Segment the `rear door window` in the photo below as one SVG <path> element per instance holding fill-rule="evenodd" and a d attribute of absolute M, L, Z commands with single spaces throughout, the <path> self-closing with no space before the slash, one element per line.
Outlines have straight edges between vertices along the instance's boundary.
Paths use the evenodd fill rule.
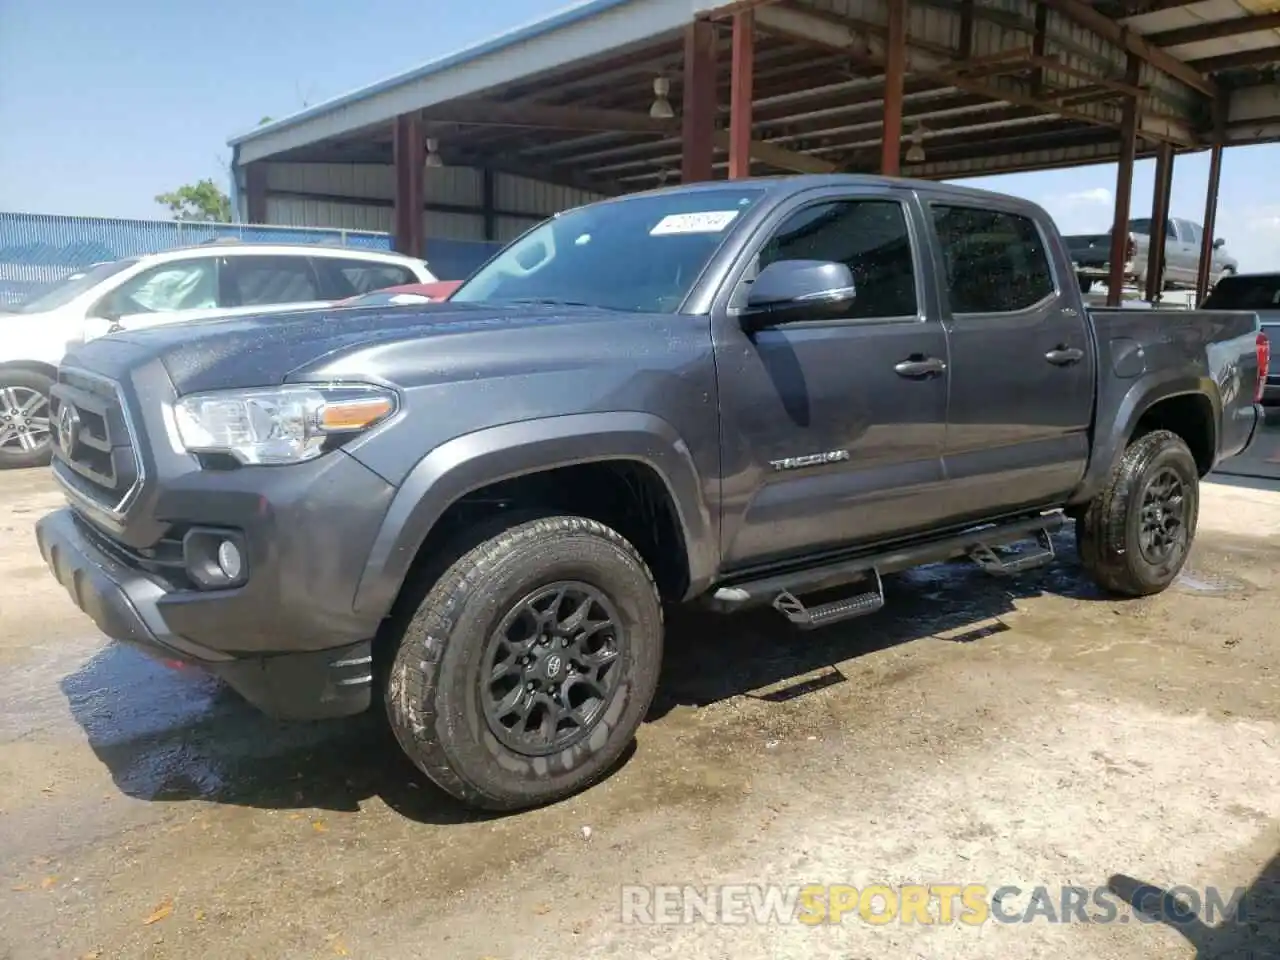
<path fill-rule="evenodd" d="M 304 256 L 251 255 L 227 257 L 225 261 L 223 289 L 231 306 L 263 306 L 294 303 L 307 303 L 323 299 L 309 258 Z"/>
<path fill-rule="evenodd" d="M 1036 223 L 1027 217 L 998 210 L 935 203 L 932 208 L 934 225 L 944 261 L 950 307 L 952 314 L 989 314 L 1018 312 L 1032 308 L 1057 292 L 1045 244 Z"/>

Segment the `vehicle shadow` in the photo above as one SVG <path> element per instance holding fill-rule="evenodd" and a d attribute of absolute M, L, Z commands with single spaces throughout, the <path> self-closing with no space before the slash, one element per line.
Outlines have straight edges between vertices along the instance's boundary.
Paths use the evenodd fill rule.
<path fill-rule="evenodd" d="M 1127 903 L 1142 921 L 1162 923 L 1178 931 L 1195 950 L 1195 960 L 1280 960 L 1280 854 L 1276 854 L 1236 901 L 1231 900 L 1232 890 L 1217 891 L 1226 910 L 1216 903 L 1213 911 L 1208 910 L 1205 893 L 1176 888 L 1166 889 L 1122 875 L 1111 876 L 1107 884 L 1112 893 Z"/>
<path fill-rule="evenodd" d="M 1012 577 L 993 577 L 967 561 L 933 564 L 884 578 L 885 607 L 877 613 L 811 632 L 794 628 L 772 609 L 765 608 L 727 617 L 694 610 L 674 612 L 668 625 L 662 681 L 648 720 L 655 721 L 677 706 L 699 707 L 743 694 L 773 701 L 787 700 L 843 680 L 834 665 L 877 651 L 929 637 L 949 642 L 976 642 L 1009 629 L 1000 618 L 1013 612 L 1017 601 L 1047 593 L 1082 600 L 1108 599 L 1078 566 L 1073 533 L 1068 530 L 1054 535 L 1056 562 Z"/>
<path fill-rule="evenodd" d="M 174 669 L 120 644 L 110 644 L 61 682 L 62 693 L 90 745 L 124 795 L 150 801 L 201 800 L 256 808 L 354 811 L 374 796 L 407 818 L 441 825 L 483 819 L 434 787 L 401 753 L 380 709 L 341 722 L 285 723 L 264 717 L 218 681 L 198 671 Z M 812 633 L 797 631 L 770 609 L 725 618 L 702 612 L 678 611 L 669 622 L 661 684 L 647 720 L 656 721 L 679 704 L 699 707 L 744 694 L 774 701 L 789 700 L 833 681 L 807 679 L 782 690 L 758 691 L 877 650 L 931 636 L 951 642 L 974 642 L 1006 629 L 998 618 L 1012 611 L 1018 599 L 1048 592 L 1085 600 L 1104 597 L 1077 567 L 1071 533 L 1057 536 L 1058 562 L 1013 578 L 993 578 L 967 563 L 935 564 L 886 579 L 887 606 L 877 614 Z M 635 746 L 618 763 L 624 765 Z"/>

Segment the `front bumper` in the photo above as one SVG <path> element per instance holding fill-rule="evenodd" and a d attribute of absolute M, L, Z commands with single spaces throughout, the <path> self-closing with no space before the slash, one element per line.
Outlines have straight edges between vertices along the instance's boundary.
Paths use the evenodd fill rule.
<path fill-rule="evenodd" d="M 100 534 L 66 507 L 38 520 L 35 532 L 42 556 L 57 579 L 79 606 L 109 638 L 130 644 L 157 658 L 175 660 L 202 668 L 222 678 L 260 711 L 284 719 L 314 719 L 351 715 L 368 709 L 372 698 L 372 642 L 364 640 L 335 649 L 240 656 L 213 649 L 170 630 L 161 607 L 172 592 L 144 572 L 130 567 L 106 548 Z"/>

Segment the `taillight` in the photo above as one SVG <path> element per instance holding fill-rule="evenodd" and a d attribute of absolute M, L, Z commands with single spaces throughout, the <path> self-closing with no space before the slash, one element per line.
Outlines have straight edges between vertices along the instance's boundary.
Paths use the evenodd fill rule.
<path fill-rule="evenodd" d="M 1133 236 L 1131 234 L 1127 239 L 1125 250 L 1125 257 L 1126 261 L 1132 261 L 1136 256 L 1137 251 L 1136 242 Z"/>
<path fill-rule="evenodd" d="M 1270 353 L 1270 344 L 1266 333 L 1259 332 L 1256 337 L 1256 350 L 1258 370 L 1258 379 L 1253 403 L 1258 403 L 1262 401 L 1269 369 Z"/>

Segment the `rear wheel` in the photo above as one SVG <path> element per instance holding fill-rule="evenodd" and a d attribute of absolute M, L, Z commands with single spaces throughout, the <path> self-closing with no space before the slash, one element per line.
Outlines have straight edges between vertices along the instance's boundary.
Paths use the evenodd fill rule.
<path fill-rule="evenodd" d="M 663 640 L 661 605 L 653 578 L 635 548 L 618 533 L 596 521 L 574 516 L 547 516 L 499 530 L 454 561 L 429 589 L 404 629 L 388 677 L 386 700 L 390 723 L 402 747 L 420 769 L 443 789 L 471 806 L 510 811 L 547 803 L 577 792 L 606 773 L 634 736 L 656 690 Z"/>
<path fill-rule="evenodd" d="M 1183 439 L 1167 430 L 1157 430 L 1141 436 L 1128 447 L 1104 489 L 1089 504 L 1076 526 L 1078 548 L 1083 564 L 1103 589 L 1125 596 L 1143 596 L 1161 592 L 1174 581 L 1188 557 L 1198 518 L 1199 472 L 1193 456 Z"/>
<path fill-rule="evenodd" d="M 52 380 L 43 374 L 26 369 L 9 368 L 0 371 L 0 470 L 49 465 L 52 445 L 49 417 L 49 396 Z"/>

